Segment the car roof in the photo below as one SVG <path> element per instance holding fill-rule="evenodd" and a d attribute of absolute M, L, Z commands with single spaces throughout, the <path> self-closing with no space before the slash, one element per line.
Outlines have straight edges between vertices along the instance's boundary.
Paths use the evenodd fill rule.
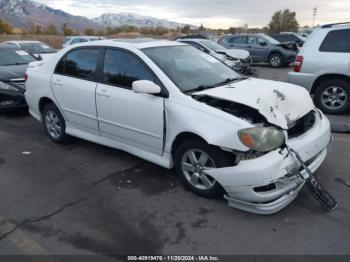
<path fill-rule="evenodd" d="M 5 45 L 0 45 L 0 50 L 10 50 L 8 49 L 17 50 L 23 50 L 20 48 L 15 46 Z"/>
<path fill-rule="evenodd" d="M 138 39 L 113 39 L 103 40 L 91 42 L 75 45 L 76 46 L 105 46 L 116 47 L 131 46 L 137 49 L 141 49 L 155 47 L 177 46 L 186 45 L 183 43 L 174 41 L 164 40 L 153 40 L 155 39 L 150 40 L 149 38 L 140 38 Z"/>
<path fill-rule="evenodd" d="M 69 39 L 76 38 L 96 38 L 97 39 L 101 37 L 99 36 L 90 36 L 83 35 L 79 36 L 68 36 L 64 38 L 71 38 Z"/>
<path fill-rule="evenodd" d="M 212 40 L 207 39 L 193 38 L 185 38 L 183 39 L 179 39 L 175 40 L 180 42 L 187 41 L 200 42 L 205 41 L 214 41 Z"/>
<path fill-rule="evenodd" d="M 7 41 L 4 43 L 8 42 L 6 43 L 19 43 L 17 44 L 26 43 L 43 43 L 43 42 L 35 40 L 13 40 L 11 41 Z"/>

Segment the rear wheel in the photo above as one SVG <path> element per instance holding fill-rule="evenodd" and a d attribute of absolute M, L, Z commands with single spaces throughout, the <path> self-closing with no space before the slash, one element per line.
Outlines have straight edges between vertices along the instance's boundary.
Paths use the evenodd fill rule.
<path fill-rule="evenodd" d="M 175 153 L 175 167 L 177 173 L 184 184 L 189 190 L 198 195 L 209 198 L 218 198 L 223 196 L 224 190 L 220 184 L 212 177 L 205 172 L 209 169 L 233 165 L 233 157 L 234 156 L 208 144 L 204 141 L 199 139 L 191 139 L 183 142 L 177 149 Z"/>
<path fill-rule="evenodd" d="M 316 106 L 320 108 L 324 113 L 333 114 L 342 114 L 348 112 L 350 108 L 350 100 L 349 102 L 350 94 L 350 85 L 347 81 L 340 79 L 333 79 L 324 82 L 319 85 L 316 89 L 314 96 Z"/>
<path fill-rule="evenodd" d="M 64 118 L 63 117 L 58 108 L 52 103 L 50 104 L 49 104 L 44 107 L 42 116 L 44 129 L 51 140 L 57 143 L 61 144 L 67 142 L 68 138 L 68 136 L 65 132 L 66 127 Z"/>
<path fill-rule="evenodd" d="M 282 55 L 278 53 L 274 53 L 270 55 L 269 59 L 269 63 L 271 67 L 276 68 L 282 67 L 284 64 L 284 60 Z"/>

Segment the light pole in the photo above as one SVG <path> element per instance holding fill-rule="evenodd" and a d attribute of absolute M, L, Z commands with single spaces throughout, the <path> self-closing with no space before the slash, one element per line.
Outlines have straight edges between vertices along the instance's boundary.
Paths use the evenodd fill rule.
<path fill-rule="evenodd" d="M 312 26 L 314 29 L 315 22 L 315 18 L 317 14 L 318 9 L 316 8 L 318 7 L 314 7 L 313 10 L 313 26 Z"/>

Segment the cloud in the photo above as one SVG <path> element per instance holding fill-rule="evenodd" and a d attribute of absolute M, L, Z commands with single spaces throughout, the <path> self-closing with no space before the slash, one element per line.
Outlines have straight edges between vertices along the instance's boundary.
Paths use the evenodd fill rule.
<path fill-rule="evenodd" d="M 86 0 L 82 1 L 78 0 L 35 0 L 38 2 L 44 3 L 54 8 L 61 9 L 75 15 L 83 15 L 92 18 L 107 12 L 130 12 L 162 18 L 168 19 L 180 22 L 196 24 L 198 25 L 202 23 L 206 26 L 216 28 L 226 28 L 230 26 L 240 26 L 247 23 L 250 27 L 262 26 L 267 25 L 273 13 L 278 10 L 286 8 L 296 11 L 298 20 L 301 25 L 312 25 L 312 9 L 318 6 L 318 13 L 316 19 L 316 23 L 326 23 L 346 21 L 350 15 L 350 2 L 345 0 L 310 0 L 306 1 L 302 0 L 287 0 L 283 1 L 277 0 L 215 0 L 174 0 L 170 1 L 158 0 Z"/>

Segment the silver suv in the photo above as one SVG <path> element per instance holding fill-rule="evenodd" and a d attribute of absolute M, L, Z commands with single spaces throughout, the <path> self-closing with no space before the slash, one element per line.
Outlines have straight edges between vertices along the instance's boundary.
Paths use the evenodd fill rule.
<path fill-rule="evenodd" d="M 296 58 L 294 72 L 288 73 L 288 82 L 305 87 L 313 95 L 315 103 L 320 109 L 326 113 L 335 114 L 342 114 L 348 112 L 350 108 L 350 23 L 342 23 L 340 24 L 333 24 L 325 25 L 317 29 L 311 34 Z"/>

